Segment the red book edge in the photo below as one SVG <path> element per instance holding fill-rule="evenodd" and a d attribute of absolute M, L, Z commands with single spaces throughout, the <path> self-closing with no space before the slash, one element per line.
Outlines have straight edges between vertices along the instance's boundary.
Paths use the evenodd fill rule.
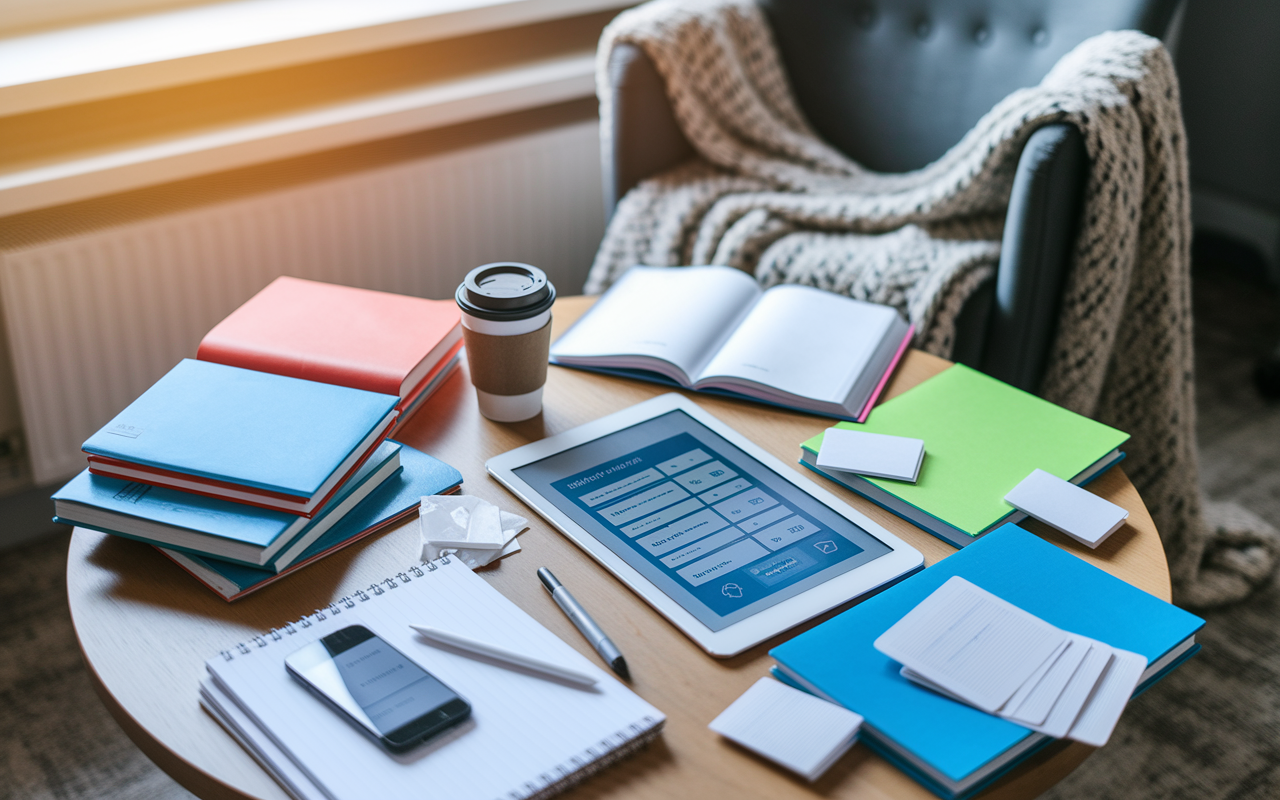
<path fill-rule="evenodd" d="M 394 420 L 333 488 L 309 510 L 303 511 L 298 506 L 311 502 L 312 498 L 303 498 L 253 487 L 205 478 L 184 473 L 172 472 L 107 457 L 92 455 L 88 457 L 90 474 L 122 480 L 132 481 L 272 510 L 282 511 L 310 519 L 315 516 L 369 458 L 383 441 L 389 437 L 395 425 Z M 230 497 L 212 490 L 219 488 L 227 488 L 252 494 L 266 499 L 279 497 L 280 503 L 274 504 Z M 121 467 L 139 471 L 154 476 L 153 481 L 136 476 L 125 476 L 94 468 L 95 464 Z M 179 478 L 211 487 L 209 492 L 165 482 L 165 477 L 171 480 Z"/>
<path fill-rule="evenodd" d="M 430 386 L 433 392 L 436 387 L 431 387 L 431 382 L 444 370 L 449 367 L 452 360 L 463 348 L 464 342 L 460 339 L 439 361 L 408 395 L 397 404 L 396 410 L 402 413 L 412 407 Z M 402 416 L 396 420 L 396 425 L 402 425 L 406 418 Z"/>

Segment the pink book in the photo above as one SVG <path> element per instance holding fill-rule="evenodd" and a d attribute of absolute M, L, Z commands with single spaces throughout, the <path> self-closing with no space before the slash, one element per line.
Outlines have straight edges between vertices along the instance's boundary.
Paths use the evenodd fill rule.
<path fill-rule="evenodd" d="M 438 301 L 282 276 L 275 280 L 213 328 L 203 339 L 196 354 L 198 359 L 259 371 L 399 396 L 403 405 L 409 404 L 439 366 L 456 355 L 461 339 L 460 313 L 454 301 Z"/>

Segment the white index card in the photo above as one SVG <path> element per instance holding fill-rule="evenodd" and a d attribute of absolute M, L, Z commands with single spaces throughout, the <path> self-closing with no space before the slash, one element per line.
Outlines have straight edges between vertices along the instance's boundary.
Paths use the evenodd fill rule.
<path fill-rule="evenodd" d="M 1040 469 L 1036 469 L 1005 496 L 1004 500 L 1017 509 L 1089 546 L 1094 549 L 1124 524 L 1128 517 L 1126 510 L 1097 496 L 1082 488 Z"/>
<path fill-rule="evenodd" d="M 1080 715 L 1103 674 L 1113 659 L 1114 649 L 1100 642 L 1086 639 L 1090 646 L 1083 660 L 1062 691 L 1043 724 L 1024 726 L 1056 738 L 1064 738 Z"/>
<path fill-rule="evenodd" d="M 1055 659 L 1050 667 L 1027 682 L 1007 705 L 1001 715 L 1012 721 L 1027 725 L 1037 725 L 1044 724 L 1053 708 L 1089 651 L 1090 643 L 1085 637 L 1073 636 L 1062 654 Z"/>
<path fill-rule="evenodd" d="M 783 684 L 771 678 L 762 678 L 709 724 L 710 729 L 767 758 L 813 781 L 851 747 L 856 739 L 864 718 L 854 712 Z"/>
<path fill-rule="evenodd" d="M 954 696 L 988 713 L 995 713 L 1064 643 L 1070 635 L 960 577 L 955 575 L 874 641 L 875 648 Z"/>
<path fill-rule="evenodd" d="M 819 468 L 850 472 L 861 475 L 899 480 L 916 483 L 925 451 L 924 440 L 833 427 L 825 431 L 816 462 Z"/>
<path fill-rule="evenodd" d="M 1116 649 L 1109 667 L 1100 679 L 1097 687 L 1068 733 L 1068 738 L 1097 747 L 1103 746 L 1108 740 L 1147 666 L 1147 658 L 1137 653 Z"/>

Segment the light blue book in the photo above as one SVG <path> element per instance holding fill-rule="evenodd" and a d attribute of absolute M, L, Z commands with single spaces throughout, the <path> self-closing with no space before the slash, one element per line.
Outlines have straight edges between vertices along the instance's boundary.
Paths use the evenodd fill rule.
<path fill-rule="evenodd" d="M 457 490 L 462 481 L 462 475 L 453 467 L 408 446 L 403 446 L 401 453 L 402 469 L 380 486 L 329 530 L 292 556 L 290 566 L 277 572 L 269 568 L 255 568 L 166 548 L 161 551 L 226 600 L 235 600 L 339 550 L 416 514 L 423 496 L 452 493 Z"/>
<path fill-rule="evenodd" d="M 195 553 L 207 554 L 255 566 L 266 566 L 274 572 L 289 565 L 289 556 L 319 537 L 400 468 L 402 445 L 386 440 L 313 519 L 176 490 L 82 472 L 53 495 L 56 522 L 80 526 Z"/>
<path fill-rule="evenodd" d="M 399 397 L 188 359 L 181 362 L 82 445 L 94 473 L 223 497 L 311 516 L 384 435 L 395 418 Z"/>
<path fill-rule="evenodd" d="M 1194 637 L 1204 620 L 1138 589 L 1013 524 L 1005 525 L 943 560 L 773 650 L 777 677 L 865 716 L 861 740 L 943 798 L 966 797 L 982 789 L 1052 739 L 920 687 L 899 675 L 899 665 L 873 647 L 873 641 L 947 580 L 958 575 L 1058 627 L 1147 657 L 1148 666 L 1138 687 L 1141 692 L 1199 649 Z"/>

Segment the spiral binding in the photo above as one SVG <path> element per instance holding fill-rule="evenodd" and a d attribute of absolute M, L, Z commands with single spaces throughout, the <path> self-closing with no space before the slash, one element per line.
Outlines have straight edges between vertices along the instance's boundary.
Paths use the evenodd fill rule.
<path fill-rule="evenodd" d="M 343 610 L 355 608 L 357 603 L 367 602 L 374 597 L 380 596 L 430 572 L 436 571 L 441 566 L 451 563 L 450 556 L 446 555 L 433 561 L 421 562 L 382 580 L 371 583 L 367 589 L 357 589 L 353 593 L 337 599 L 325 606 L 277 628 L 272 628 L 266 633 L 257 635 L 228 649 L 220 650 L 219 654 L 228 662 L 234 660 L 236 654 L 246 655 L 257 649 L 264 648 L 274 641 L 280 641 L 310 627 L 315 623 L 341 614 Z"/>
<path fill-rule="evenodd" d="M 664 724 L 646 715 L 640 722 L 631 724 L 626 731 L 620 731 L 590 747 L 554 769 L 553 774 L 544 773 L 539 776 L 540 783 L 526 782 L 522 787 L 494 800 L 544 800 L 568 789 L 643 748 L 661 732 Z M 450 563 L 450 557 L 446 555 L 434 561 L 426 561 L 358 590 L 308 614 L 220 652 L 226 661 L 233 661 L 236 653 L 245 655 L 291 636 L 330 616 L 339 616 L 344 609 L 351 609 L 372 599 Z"/>
<path fill-rule="evenodd" d="M 599 742 L 596 747 L 589 747 L 579 756 L 571 757 L 569 763 L 557 766 L 555 775 L 543 774 L 539 776 L 543 782 L 541 786 L 528 782 L 522 787 L 523 792 L 512 791 L 507 796 L 495 800 L 544 800 L 565 791 L 644 748 L 661 732 L 664 724 L 646 715 L 640 722 L 631 724 L 626 732 L 617 732 L 611 738 Z"/>

